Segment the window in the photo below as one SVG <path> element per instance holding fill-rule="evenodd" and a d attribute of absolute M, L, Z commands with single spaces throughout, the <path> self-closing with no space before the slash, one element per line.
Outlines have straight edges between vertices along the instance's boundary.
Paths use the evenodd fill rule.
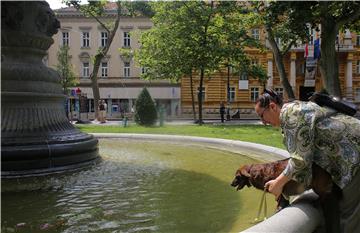
<path fill-rule="evenodd" d="M 356 46 L 360 46 L 360 35 L 357 35 L 356 40 Z"/>
<path fill-rule="evenodd" d="M 206 88 L 202 87 L 202 102 L 206 101 L 205 100 L 205 89 Z M 200 92 L 200 87 L 198 87 L 197 90 L 197 95 L 199 98 Z"/>
<path fill-rule="evenodd" d="M 89 62 L 83 62 L 82 71 L 82 77 L 87 77 L 91 76 L 89 74 Z"/>
<path fill-rule="evenodd" d="M 253 65 L 254 66 L 259 64 L 259 61 L 257 59 L 253 59 L 252 61 L 251 59 L 251 65 Z"/>
<path fill-rule="evenodd" d="M 101 65 L 101 77 L 108 77 L 108 63 L 106 62 L 102 62 Z"/>
<path fill-rule="evenodd" d="M 355 100 L 356 102 L 360 102 L 360 88 L 356 88 L 355 91 Z"/>
<path fill-rule="evenodd" d="M 247 72 L 241 72 L 240 75 L 240 80 L 248 80 L 248 76 Z"/>
<path fill-rule="evenodd" d="M 254 102 L 258 99 L 259 95 L 259 88 L 257 87 L 252 87 L 250 90 L 251 101 Z"/>
<path fill-rule="evenodd" d="M 130 33 L 128 32 L 124 32 L 123 36 L 124 34 L 124 42 L 123 46 L 126 47 L 130 47 L 131 46 L 130 43 Z"/>
<path fill-rule="evenodd" d="M 228 100 L 231 102 L 235 101 L 235 87 L 230 87 L 229 89 L 228 96 Z"/>
<path fill-rule="evenodd" d="M 146 67 L 142 67 L 141 70 L 141 74 L 145 74 L 147 72 L 147 68 Z"/>
<path fill-rule="evenodd" d="M 300 74 L 305 74 L 305 70 L 306 66 L 305 68 L 305 62 L 304 62 L 300 64 Z"/>
<path fill-rule="evenodd" d="M 64 46 L 65 45 L 69 46 L 69 32 L 62 32 L 62 45 Z"/>
<path fill-rule="evenodd" d="M 124 62 L 124 77 L 130 77 L 130 62 Z"/>
<path fill-rule="evenodd" d="M 358 60 L 356 66 L 356 70 L 357 74 L 360 74 L 360 60 Z"/>
<path fill-rule="evenodd" d="M 260 30 L 258 29 L 252 29 L 251 34 L 252 32 L 252 37 L 255 39 L 259 40 L 260 38 Z"/>
<path fill-rule="evenodd" d="M 82 32 L 82 42 L 81 46 L 84 47 L 88 48 L 90 43 L 89 44 L 90 40 L 89 42 L 90 39 L 90 35 L 89 32 Z"/>
<path fill-rule="evenodd" d="M 275 92 L 277 92 L 283 99 L 283 88 L 281 87 L 276 87 L 274 88 Z"/>
<path fill-rule="evenodd" d="M 108 39 L 108 33 L 106 32 L 101 32 L 101 47 L 105 47 L 107 45 Z"/>

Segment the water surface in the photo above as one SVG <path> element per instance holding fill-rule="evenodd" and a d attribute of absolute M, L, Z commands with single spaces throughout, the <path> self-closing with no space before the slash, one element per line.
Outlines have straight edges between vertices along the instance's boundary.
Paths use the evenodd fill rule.
<path fill-rule="evenodd" d="M 238 193 L 230 185 L 235 171 L 241 164 L 257 162 L 252 159 L 241 155 L 199 146 L 170 143 L 149 142 L 118 139 L 101 139 L 100 144 L 100 153 L 104 161 L 88 170 L 65 175 L 59 175 L 46 178 L 32 178 L 2 182 L 1 232 L 137 232 L 238 232 L 250 226 L 257 213 L 262 192 L 246 188 Z M 268 195 L 269 213 L 275 208 L 273 198 Z"/>

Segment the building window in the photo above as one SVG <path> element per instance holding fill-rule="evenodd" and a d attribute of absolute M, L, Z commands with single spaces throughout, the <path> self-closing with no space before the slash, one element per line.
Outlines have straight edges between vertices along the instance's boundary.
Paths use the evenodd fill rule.
<path fill-rule="evenodd" d="M 253 65 L 254 66 L 259 64 L 259 60 L 255 59 L 251 60 L 251 65 Z"/>
<path fill-rule="evenodd" d="M 305 68 L 305 62 L 302 62 L 300 65 L 298 74 L 302 75 L 305 74 L 305 70 L 306 66 Z"/>
<path fill-rule="evenodd" d="M 360 74 L 360 60 L 358 60 L 356 66 L 357 75 L 358 74 Z"/>
<path fill-rule="evenodd" d="M 230 87 L 229 90 L 228 96 L 228 100 L 231 102 L 235 101 L 235 87 Z"/>
<path fill-rule="evenodd" d="M 130 62 L 124 62 L 124 77 L 130 77 Z"/>
<path fill-rule="evenodd" d="M 258 29 L 253 29 L 251 30 L 252 36 L 253 38 L 259 40 L 260 38 L 260 30 Z"/>
<path fill-rule="evenodd" d="M 123 36 L 124 34 L 124 42 L 123 46 L 126 47 L 130 47 L 131 46 L 130 41 L 130 33 L 128 32 L 124 32 Z"/>
<path fill-rule="evenodd" d="M 88 74 L 90 74 L 89 69 L 89 62 L 83 62 L 82 71 L 82 77 L 87 77 L 91 76 Z"/>
<path fill-rule="evenodd" d="M 90 36 L 89 32 L 82 32 L 82 42 L 81 46 L 84 47 L 88 48 L 90 43 Z"/>
<path fill-rule="evenodd" d="M 205 95 L 206 97 L 205 92 L 205 87 L 202 87 L 202 102 L 206 101 L 205 100 Z M 197 95 L 199 98 L 200 91 L 200 87 L 198 87 L 197 90 Z"/>
<path fill-rule="evenodd" d="M 106 62 L 102 62 L 101 65 L 101 77 L 108 77 L 108 63 Z"/>
<path fill-rule="evenodd" d="M 247 72 L 241 72 L 240 75 L 240 80 L 248 80 L 248 76 Z"/>
<path fill-rule="evenodd" d="M 101 32 L 101 47 L 106 47 L 108 40 L 108 33 L 106 32 Z"/>
<path fill-rule="evenodd" d="M 258 99 L 259 95 L 259 88 L 257 87 L 252 87 L 250 90 L 251 101 L 254 102 Z"/>
<path fill-rule="evenodd" d="M 69 32 L 62 32 L 62 45 L 64 46 L 65 45 L 69 46 Z"/>
<path fill-rule="evenodd" d="M 146 67 L 142 67 L 141 70 L 141 74 L 145 74 L 147 72 L 147 68 Z"/>
<path fill-rule="evenodd" d="M 357 35 L 356 42 L 356 46 L 360 46 L 360 35 Z"/>
<path fill-rule="evenodd" d="M 355 100 L 356 102 L 360 102 L 360 88 L 356 88 L 355 91 Z"/>
<path fill-rule="evenodd" d="M 274 88 L 275 92 L 277 92 L 283 99 L 283 88 L 281 87 L 276 87 Z"/>

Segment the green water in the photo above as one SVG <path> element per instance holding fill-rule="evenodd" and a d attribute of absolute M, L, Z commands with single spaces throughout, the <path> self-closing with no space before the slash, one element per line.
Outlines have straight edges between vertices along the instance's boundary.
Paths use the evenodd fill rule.
<path fill-rule="evenodd" d="M 136 232 L 238 232 L 250 226 L 257 213 L 262 192 L 254 189 L 246 189 L 237 192 L 230 185 L 235 171 L 241 164 L 257 162 L 249 158 L 220 150 L 209 149 L 203 146 L 182 145 L 174 143 L 142 142 L 128 140 L 102 139 L 100 143 L 100 153 L 103 158 L 102 163 L 88 170 L 66 175 L 9 181 L 2 181 L 1 214 L 1 232 Z M 269 215 L 276 206 L 273 198 L 268 195 Z"/>

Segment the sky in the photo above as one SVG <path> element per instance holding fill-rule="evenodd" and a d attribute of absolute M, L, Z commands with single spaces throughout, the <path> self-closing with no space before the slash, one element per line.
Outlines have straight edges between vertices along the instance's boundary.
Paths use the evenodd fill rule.
<path fill-rule="evenodd" d="M 58 9 L 64 7 L 66 7 L 66 4 L 62 3 L 62 0 L 46 0 L 46 2 L 48 2 L 50 6 L 50 8 L 54 10 L 54 9 Z"/>
<path fill-rule="evenodd" d="M 62 0 L 46 0 L 46 2 L 48 2 L 50 6 L 50 8 L 54 10 L 55 9 L 59 9 L 65 7 L 67 7 L 67 5 L 63 3 L 62 4 Z M 81 4 L 89 2 L 86 0 L 81 0 Z"/>

